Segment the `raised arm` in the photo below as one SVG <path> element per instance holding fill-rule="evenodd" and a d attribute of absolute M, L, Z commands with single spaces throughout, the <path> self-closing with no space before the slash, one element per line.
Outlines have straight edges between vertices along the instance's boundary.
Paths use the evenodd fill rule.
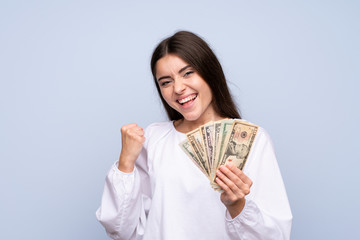
<path fill-rule="evenodd" d="M 149 181 L 144 181 L 144 178 L 148 178 L 147 167 L 147 156 L 146 151 L 143 145 L 145 141 L 144 132 L 140 127 L 135 124 L 130 124 L 122 127 L 121 131 L 122 135 L 122 148 L 119 161 L 114 164 L 107 175 L 103 194 L 101 204 L 96 213 L 97 218 L 104 227 L 108 235 L 114 239 L 135 239 L 143 234 L 146 222 L 146 214 L 151 199 L 148 192 L 144 193 L 143 189 L 150 189 L 150 187 L 145 185 L 149 184 Z"/>

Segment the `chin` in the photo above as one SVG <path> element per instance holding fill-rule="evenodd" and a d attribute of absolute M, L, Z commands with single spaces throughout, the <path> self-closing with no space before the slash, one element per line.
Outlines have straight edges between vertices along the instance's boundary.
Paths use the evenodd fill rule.
<path fill-rule="evenodd" d="M 187 114 L 183 115 L 184 119 L 188 121 L 197 121 L 195 120 L 199 119 L 200 116 L 192 114 L 186 115 Z"/>

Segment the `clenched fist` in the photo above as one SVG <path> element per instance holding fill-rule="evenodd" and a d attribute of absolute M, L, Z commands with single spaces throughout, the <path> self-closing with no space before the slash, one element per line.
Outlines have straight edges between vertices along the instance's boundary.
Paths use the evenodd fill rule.
<path fill-rule="evenodd" d="M 144 130 L 135 123 L 134 123 L 122 126 L 121 130 L 122 142 L 122 148 L 119 160 L 119 163 L 118 167 L 120 171 L 127 172 L 132 172 L 134 168 L 135 162 L 139 155 L 143 146 L 144 141 L 145 143 Z"/>

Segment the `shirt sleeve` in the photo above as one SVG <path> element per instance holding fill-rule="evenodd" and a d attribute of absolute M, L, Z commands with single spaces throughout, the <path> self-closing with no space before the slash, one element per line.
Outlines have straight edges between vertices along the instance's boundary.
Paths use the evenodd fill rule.
<path fill-rule="evenodd" d="M 101 204 L 96 212 L 96 216 L 98 220 L 104 227 L 108 235 L 113 239 L 122 239 L 120 240 L 137 239 L 143 235 L 146 223 L 146 217 L 150 206 L 151 198 L 149 188 L 150 190 L 150 183 L 147 171 L 147 167 L 146 150 L 143 148 L 136 162 L 136 165 L 132 173 L 127 173 L 121 172 L 118 168 L 118 161 L 113 165 L 107 175 L 106 178 Z"/>
<path fill-rule="evenodd" d="M 259 128 L 258 135 L 244 169 L 244 173 L 254 182 L 250 190 L 250 194 L 246 198 L 246 202 L 244 208 L 240 214 L 232 219 L 227 210 L 225 218 L 227 233 L 230 239 L 245 239 L 249 240 L 256 239 L 267 239 L 286 240 L 290 239 L 291 226 L 292 222 L 292 215 L 283 181 L 281 175 L 275 155 L 270 137 L 262 128 Z"/>

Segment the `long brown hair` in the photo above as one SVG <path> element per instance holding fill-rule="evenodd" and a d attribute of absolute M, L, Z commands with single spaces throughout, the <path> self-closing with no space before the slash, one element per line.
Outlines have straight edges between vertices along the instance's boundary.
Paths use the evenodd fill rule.
<path fill-rule="evenodd" d="M 151 60 L 151 69 L 157 90 L 168 116 L 170 120 L 176 120 L 184 118 L 180 113 L 175 110 L 168 105 L 162 96 L 161 91 L 156 78 L 156 64 L 159 59 L 169 54 L 174 54 L 181 58 L 186 62 L 192 66 L 207 83 L 212 91 L 213 99 L 212 99 L 215 111 L 222 117 L 235 118 L 241 118 L 236 106 L 229 91 L 223 70 L 217 58 L 206 42 L 198 36 L 193 33 L 186 31 L 179 31 L 172 36 L 165 39 L 158 44 L 153 53 Z"/>

